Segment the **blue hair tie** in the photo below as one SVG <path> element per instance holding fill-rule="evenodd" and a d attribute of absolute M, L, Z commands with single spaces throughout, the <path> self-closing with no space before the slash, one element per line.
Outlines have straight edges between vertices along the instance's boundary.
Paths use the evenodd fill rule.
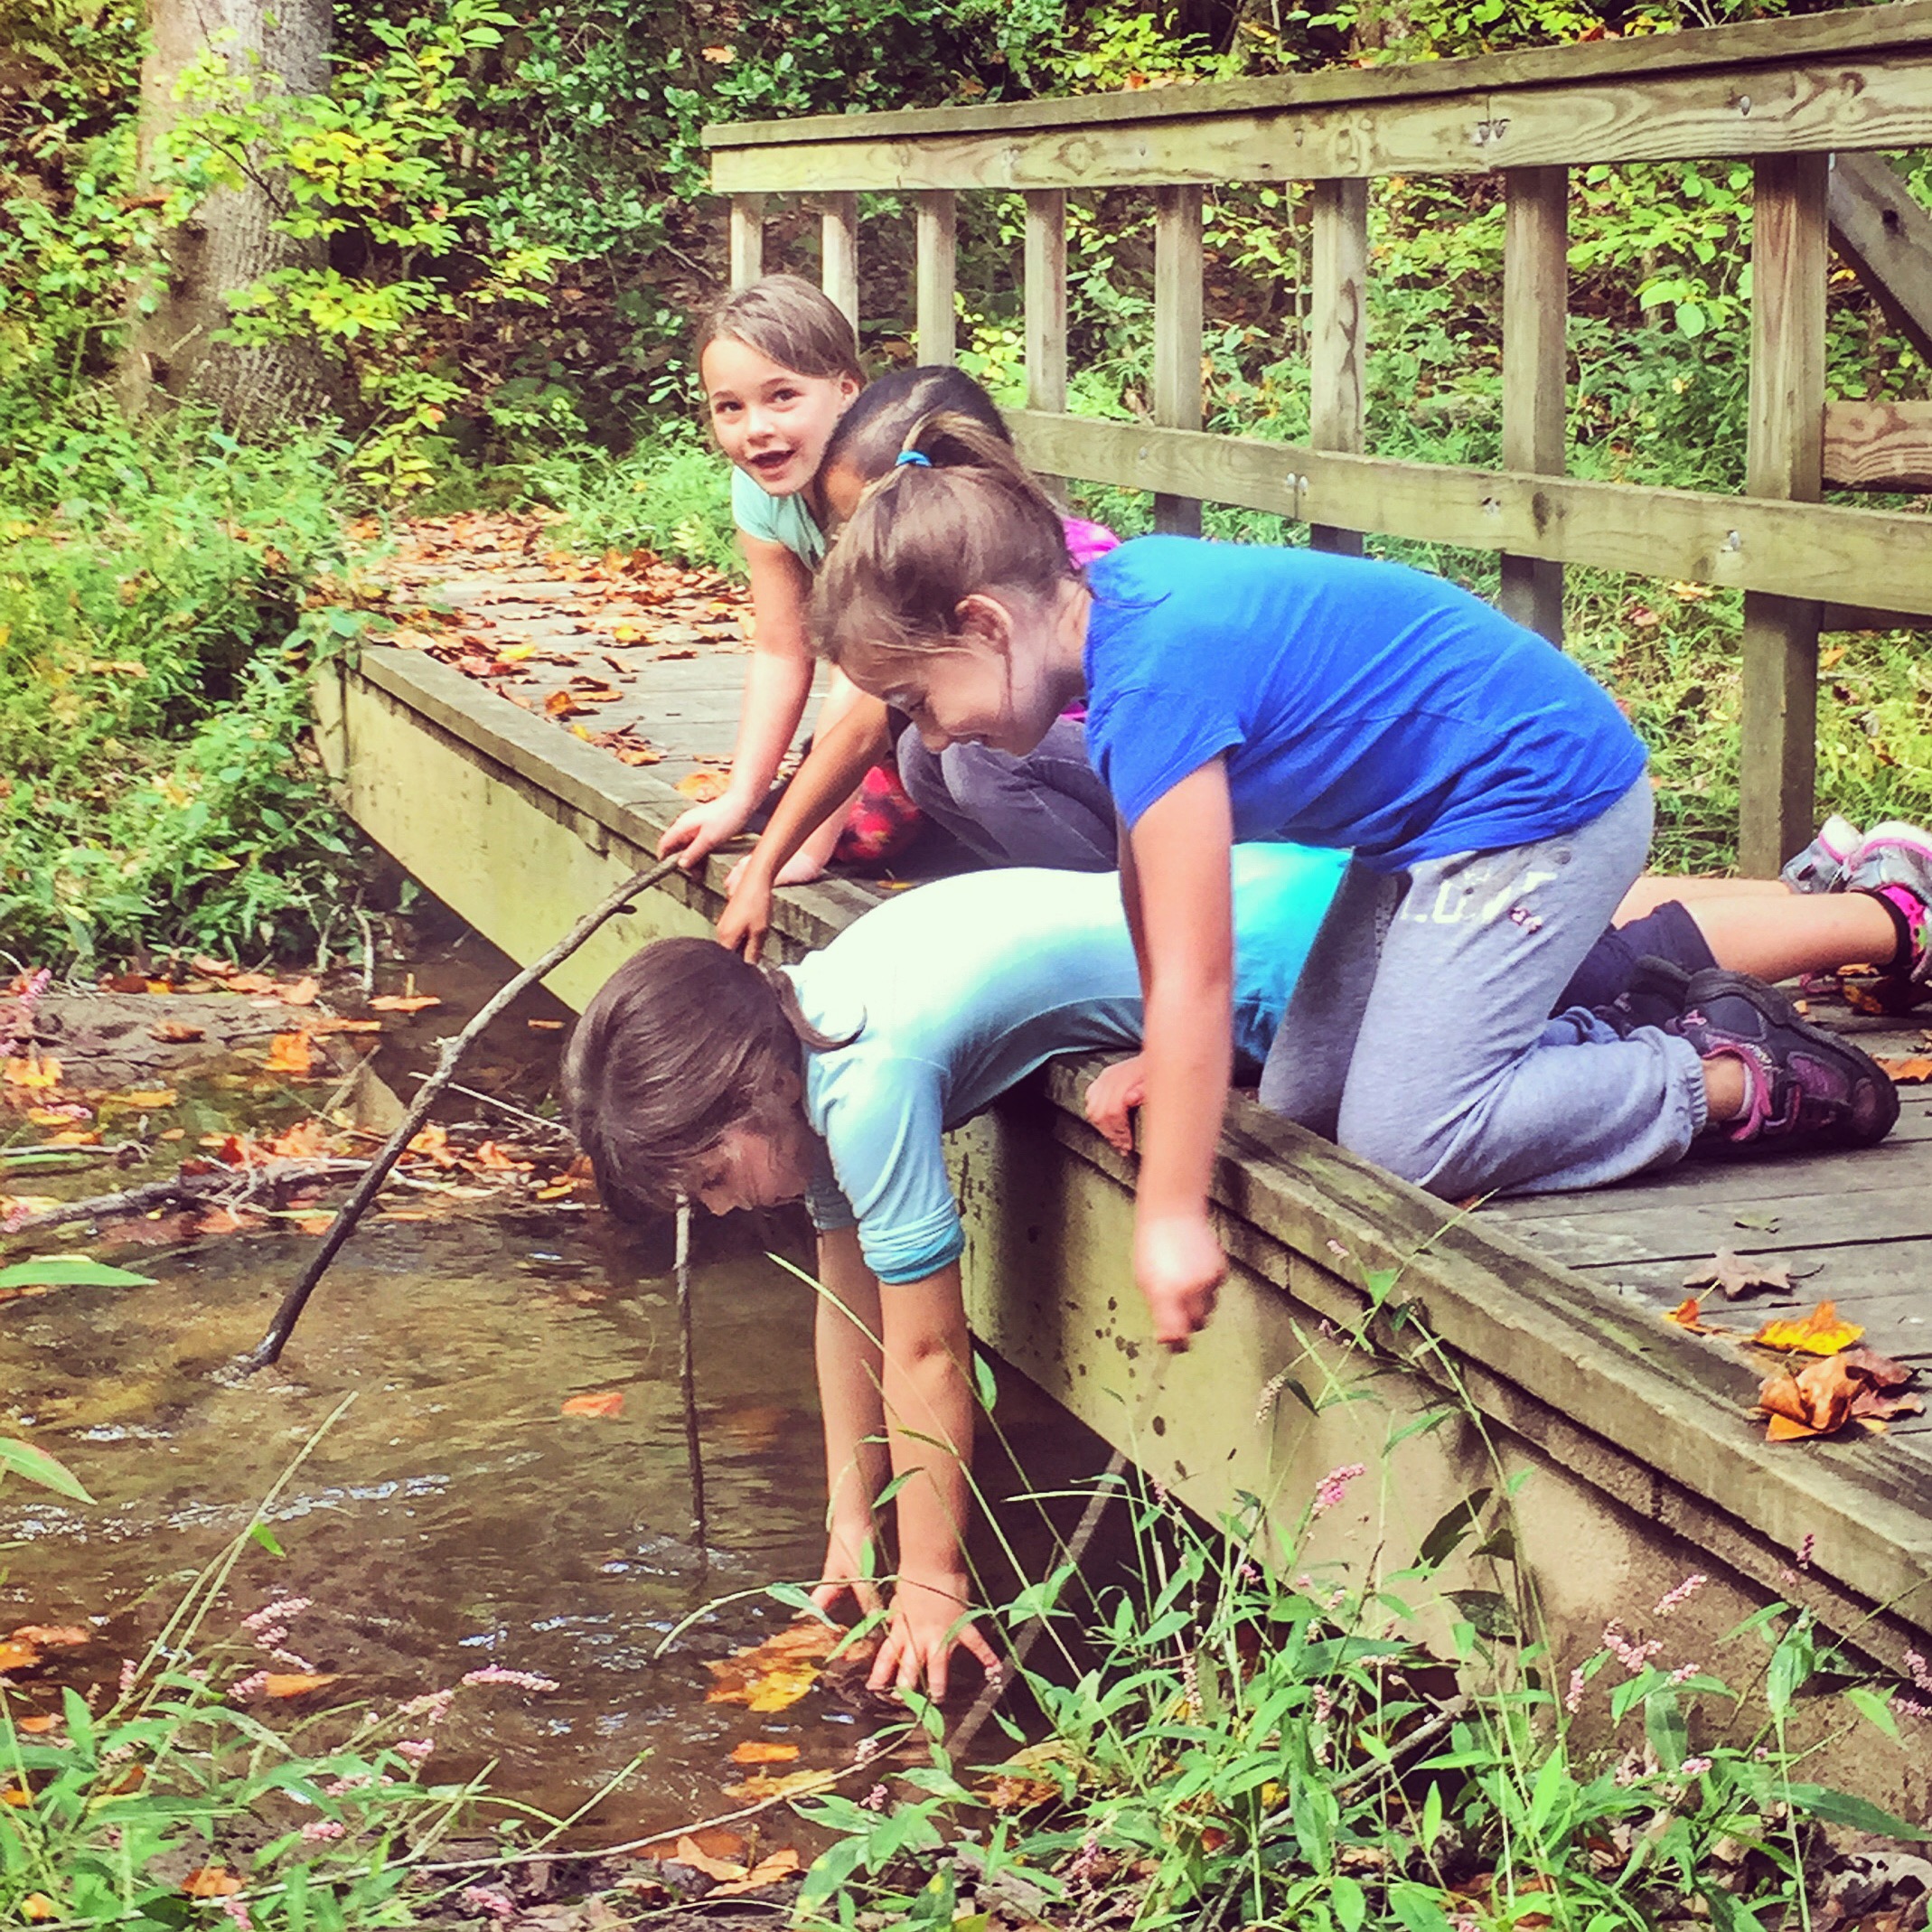
<path fill-rule="evenodd" d="M 931 459 L 924 454 L 917 450 L 902 450 L 896 458 L 895 466 L 911 465 L 932 468 Z"/>

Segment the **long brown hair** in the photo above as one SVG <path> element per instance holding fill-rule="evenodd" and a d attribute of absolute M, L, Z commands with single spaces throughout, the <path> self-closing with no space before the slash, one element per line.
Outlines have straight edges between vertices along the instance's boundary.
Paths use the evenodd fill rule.
<path fill-rule="evenodd" d="M 706 315 L 698 333 L 697 349 L 699 358 L 713 341 L 724 336 L 743 342 L 782 368 L 805 377 L 832 379 L 848 376 L 862 388 L 866 380 L 852 323 L 827 295 L 801 277 L 779 273 L 760 278 L 720 301 Z"/>
<path fill-rule="evenodd" d="M 805 1019 L 790 979 L 776 969 L 751 965 L 711 939 L 663 939 L 642 949 L 610 977 L 589 1003 L 570 1038 L 562 1070 L 567 1122 L 591 1162 L 604 1204 L 623 1218 L 639 1218 L 694 1192 L 698 1166 L 733 1128 L 772 1121 L 785 1073 L 802 1080 L 802 1046 L 824 1050 L 849 1043 L 821 1034 Z"/>
<path fill-rule="evenodd" d="M 959 634 L 958 605 L 970 594 L 1005 591 L 1046 599 L 1080 574 L 1068 555 L 1061 514 L 1000 433 L 961 412 L 939 411 L 917 420 L 905 437 L 897 462 L 871 482 L 813 582 L 809 621 L 816 650 L 835 663 L 853 649 L 914 650 L 948 646 Z"/>

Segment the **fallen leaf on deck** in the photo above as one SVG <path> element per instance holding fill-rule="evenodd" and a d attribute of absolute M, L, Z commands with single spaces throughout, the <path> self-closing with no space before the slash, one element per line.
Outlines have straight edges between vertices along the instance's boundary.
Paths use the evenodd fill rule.
<path fill-rule="evenodd" d="M 1759 1407 L 1768 1416 L 1768 1440 L 1781 1441 L 1832 1433 L 1855 1420 L 1881 1433 L 1890 1419 L 1901 1414 L 1924 1412 L 1920 1397 L 1902 1392 L 1916 1371 L 1869 1349 L 1856 1347 L 1807 1365 L 1802 1370 L 1768 1378 L 1760 1390 Z"/>
<path fill-rule="evenodd" d="M 150 1028 L 150 1037 L 163 1043 L 184 1043 L 201 1040 L 204 1037 L 205 1029 L 202 1027 L 181 1021 L 170 1020 L 158 1023 Z"/>
<path fill-rule="evenodd" d="M 1918 1055 L 1901 1058 L 1874 1056 L 1875 1062 L 1896 1084 L 1932 1081 L 1932 1055 Z"/>
<path fill-rule="evenodd" d="M 272 1673 L 266 1675 L 261 1687 L 263 1693 L 270 1697 L 285 1699 L 297 1697 L 338 1681 L 339 1674 L 321 1673 Z"/>
<path fill-rule="evenodd" d="M 801 1752 L 798 1745 L 756 1740 L 746 1740 L 738 1744 L 730 1754 L 731 1762 L 744 1766 L 796 1760 Z"/>
<path fill-rule="evenodd" d="M 1780 1224 L 1781 1215 L 1770 1213 L 1747 1213 L 1738 1215 L 1734 1220 L 1734 1224 L 1740 1227 L 1763 1232 L 1776 1232 Z"/>
<path fill-rule="evenodd" d="M 757 1712 L 782 1711 L 802 1699 L 818 1678 L 825 1662 L 844 1634 L 838 1627 L 803 1620 L 783 1628 L 763 1643 L 718 1660 L 707 1660 L 707 1666 L 717 1681 L 707 1695 L 707 1702 L 740 1703 Z"/>
<path fill-rule="evenodd" d="M 1730 1332 L 1706 1324 L 1701 1319 L 1701 1300 L 1696 1295 L 1687 1296 L 1677 1307 L 1665 1313 L 1663 1318 L 1691 1332 L 1702 1334 L 1717 1334 Z"/>
<path fill-rule="evenodd" d="M 567 689 L 560 689 L 551 693 L 545 700 L 542 708 L 546 715 L 553 718 L 563 718 L 577 714 L 584 708 Z"/>
<path fill-rule="evenodd" d="M 561 1406 L 560 1413 L 567 1416 L 616 1417 L 622 1413 L 624 1399 L 624 1391 L 606 1391 L 568 1398 Z"/>
<path fill-rule="evenodd" d="M 723 796 L 728 788 L 730 781 L 728 773 L 710 768 L 701 768 L 677 781 L 674 789 L 680 794 L 699 803 L 711 802 Z"/>
<path fill-rule="evenodd" d="M 1787 1268 L 1781 1263 L 1765 1263 L 1743 1258 L 1729 1248 L 1720 1248 L 1711 1262 L 1702 1264 L 1684 1277 L 1683 1286 L 1691 1289 L 1718 1288 L 1730 1299 L 1759 1289 L 1790 1293 L 1795 1286 Z"/>
<path fill-rule="evenodd" d="M 715 1886 L 708 1897 L 713 1898 L 743 1894 L 767 1887 L 796 1874 L 802 1869 L 796 1851 L 785 1848 L 768 1855 L 741 1878 L 724 1881 Z"/>
<path fill-rule="evenodd" d="M 1860 1339 L 1865 1332 L 1862 1327 L 1840 1318 L 1834 1300 L 1822 1300 L 1803 1318 L 1768 1320 L 1749 1338 L 1752 1343 L 1768 1347 L 1826 1356 L 1837 1354 Z"/>
<path fill-rule="evenodd" d="M 186 1895 L 196 1898 L 216 1898 L 232 1895 L 244 1890 L 244 1880 L 219 1865 L 202 1868 L 191 1871 L 183 1880 L 182 1890 Z"/>
<path fill-rule="evenodd" d="M 371 1010 L 384 1012 L 398 1012 L 411 1014 L 441 1005 L 441 997 L 427 995 L 383 995 L 372 999 L 369 1003 Z"/>
<path fill-rule="evenodd" d="M 264 1066 L 266 1072 L 306 1075 L 313 1070 L 314 1055 L 310 1036 L 305 1032 L 277 1034 L 272 1038 Z"/>

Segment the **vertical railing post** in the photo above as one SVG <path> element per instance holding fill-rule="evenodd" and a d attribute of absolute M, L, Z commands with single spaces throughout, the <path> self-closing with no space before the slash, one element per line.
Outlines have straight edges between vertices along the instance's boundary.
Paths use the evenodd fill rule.
<path fill-rule="evenodd" d="M 858 195 L 852 192 L 825 194 L 821 205 L 821 287 L 857 328 L 858 321 Z"/>
<path fill-rule="evenodd" d="M 1754 161 L 1751 324 L 1746 494 L 1814 502 L 1822 498 L 1829 157 L 1822 153 L 1761 155 Z M 1746 592 L 1742 644 L 1740 865 L 1747 876 L 1772 877 L 1787 856 L 1808 841 L 1813 829 L 1818 642 L 1821 611 L 1815 601 Z"/>
<path fill-rule="evenodd" d="M 1508 170 L 1505 177 L 1506 208 L 1503 332 L 1502 455 L 1505 469 L 1556 474 L 1565 471 L 1567 412 L 1568 174 L 1563 166 Z M 1506 615 L 1562 646 L 1564 573 L 1560 562 L 1503 554 L 1499 605 Z"/>
<path fill-rule="evenodd" d="M 1314 449 L 1359 455 L 1365 449 L 1365 380 L 1366 347 L 1367 181 L 1355 178 L 1317 181 L 1312 189 L 1311 267 L 1309 338 L 1310 383 L 1310 445 Z M 1365 548 L 1360 532 L 1322 524 L 1310 524 L 1310 546 L 1317 549 L 1359 557 Z"/>
<path fill-rule="evenodd" d="M 1067 265 L 1064 190 L 1027 190 L 1025 196 L 1023 314 L 1027 408 L 1043 413 L 1064 413 L 1067 402 Z M 1060 480 L 1046 478 L 1050 486 Z"/>
<path fill-rule="evenodd" d="M 921 364 L 951 364 L 955 361 L 956 196 L 951 190 L 920 191 L 916 203 L 916 298 L 915 305 L 917 356 Z"/>
<path fill-rule="evenodd" d="M 1154 417 L 1159 427 L 1195 430 L 1202 427 L 1201 373 L 1203 337 L 1202 189 L 1196 184 L 1157 187 L 1154 380 Z M 1197 536 L 1201 530 L 1201 504 L 1195 499 L 1156 492 L 1154 506 L 1155 527 L 1164 532 Z"/>
<path fill-rule="evenodd" d="M 765 196 L 761 193 L 740 193 L 731 197 L 729 222 L 729 279 L 732 289 L 739 289 L 760 278 L 763 274 Z"/>

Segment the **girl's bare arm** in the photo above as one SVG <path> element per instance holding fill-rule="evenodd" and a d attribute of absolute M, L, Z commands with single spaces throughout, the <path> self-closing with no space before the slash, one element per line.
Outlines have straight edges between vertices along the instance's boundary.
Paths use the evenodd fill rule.
<path fill-rule="evenodd" d="M 1157 1340 L 1179 1348 L 1207 1321 L 1227 1265 L 1207 1216 L 1207 1195 L 1232 1072 L 1233 929 L 1229 867 L 1232 814 L 1224 764 L 1217 759 L 1192 773 L 1148 808 L 1131 830 L 1122 888 L 1141 969 L 1145 1010 L 1145 1087 L 1135 1236 L 1136 1276 L 1149 1303 Z"/>
<path fill-rule="evenodd" d="M 863 1261 L 856 1229 L 825 1231 L 819 1235 L 820 1294 L 815 1319 L 815 1357 L 825 1440 L 829 1496 L 829 1546 L 822 1579 L 812 1595 L 821 1608 L 830 1608 L 849 1588 L 864 1610 L 878 1608 L 882 1597 L 873 1581 L 877 1566 L 867 1560 L 876 1545 L 873 1500 L 885 1487 L 888 1472 L 880 1331 L 880 1285 Z"/>
<path fill-rule="evenodd" d="M 812 748 L 788 787 L 732 886 L 731 897 L 717 928 L 719 941 L 755 963 L 769 928 L 772 891 L 780 870 L 827 817 L 842 808 L 868 769 L 890 753 L 886 708 L 881 701 L 854 689 L 845 712 L 815 736 Z"/>
<path fill-rule="evenodd" d="M 811 582 L 802 563 L 784 547 L 739 532 L 749 571 L 755 621 L 754 641 L 728 788 L 722 797 L 683 812 L 660 840 L 659 857 L 681 850 L 686 869 L 693 869 L 713 850 L 739 831 L 767 793 L 796 732 L 810 692 L 814 667 L 807 646 L 805 607 Z"/>

